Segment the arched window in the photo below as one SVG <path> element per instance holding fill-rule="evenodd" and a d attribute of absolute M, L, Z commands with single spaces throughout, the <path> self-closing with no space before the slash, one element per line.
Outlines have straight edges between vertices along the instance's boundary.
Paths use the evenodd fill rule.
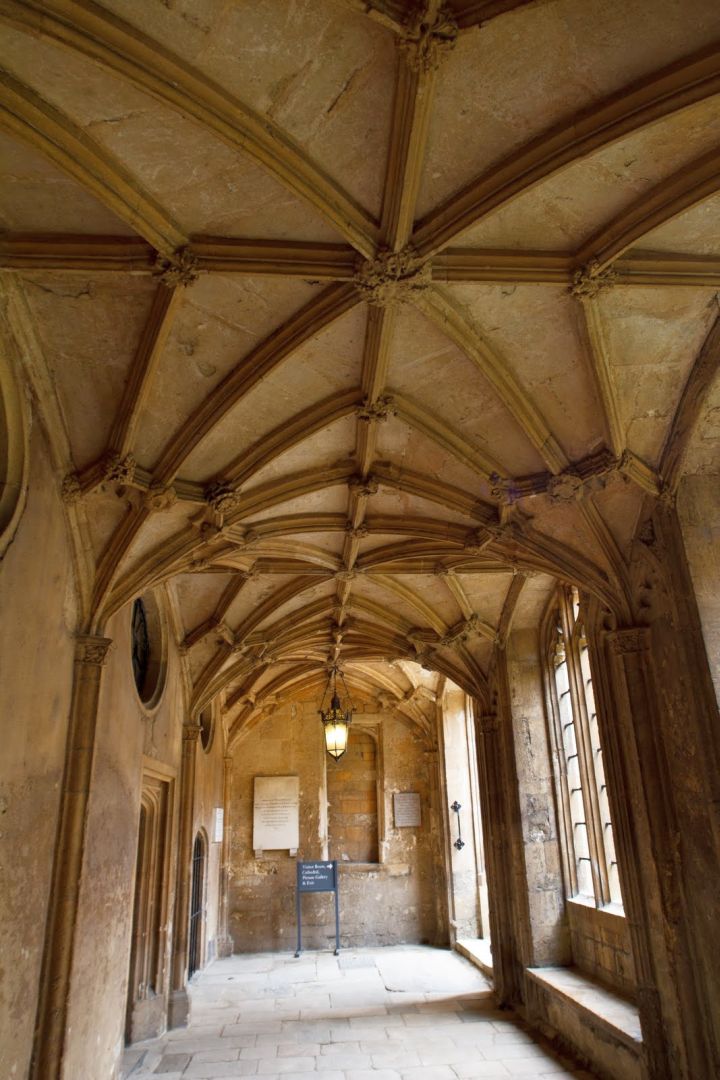
<path fill-rule="evenodd" d="M 608 800 L 594 691 L 590 656 L 579 595 L 576 589 L 559 590 L 550 618 L 547 663 L 550 716 L 550 732 L 558 768 L 558 803 L 564 841 L 565 868 L 569 895 L 590 899 L 598 906 L 622 903 L 610 810 Z"/>
<path fill-rule="evenodd" d="M 191 884 L 191 896 L 189 922 L 188 979 L 203 966 L 203 923 L 204 917 L 206 845 L 202 832 L 198 832 L 194 843 L 193 852 Z"/>

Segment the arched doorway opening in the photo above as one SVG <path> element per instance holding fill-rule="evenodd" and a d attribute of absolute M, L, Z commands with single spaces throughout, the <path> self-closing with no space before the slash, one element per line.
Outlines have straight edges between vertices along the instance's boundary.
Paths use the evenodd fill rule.
<path fill-rule="evenodd" d="M 206 853 L 206 845 L 203 835 L 200 830 L 196 836 L 193 848 L 191 884 L 191 895 L 189 921 L 188 979 L 203 966 L 203 937 Z"/>
<path fill-rule="evenodd" d="M 167 979 L 167 927 L 172 779 L 149 767 L 144 770 L 139 823 L 126 1019 L 126 1041 L 130 1043 L 159 1034 L 164 1026 Z"/>

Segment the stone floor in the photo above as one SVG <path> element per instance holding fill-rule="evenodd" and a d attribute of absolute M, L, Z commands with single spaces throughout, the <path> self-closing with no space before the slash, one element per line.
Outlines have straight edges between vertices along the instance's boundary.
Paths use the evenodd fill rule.
<path fill-rule="evenodd" d="M 274 954 L 242 955 L 216 961 L 199 976 L 191 987 L 191 1021 L 189 1027 L 127 1049 L 123 1061 L 122 1080 L 162 1075 L 162 1080 L 229 1080 L 243 1075 L 290 1080 L 320 1075 L 325 1080 L 460 1080 L 464 1078 L 573 1077 L 591 1080 L 590 1074 L 576 1070 L 533 1039 L 511 1014 L 494 1009 L 488 981 L 474 966 L 456 953 L 426 947 L 402 946 L 343 951 L 337 959 L 330 953 L 304 953 L 300 959 Z"/>

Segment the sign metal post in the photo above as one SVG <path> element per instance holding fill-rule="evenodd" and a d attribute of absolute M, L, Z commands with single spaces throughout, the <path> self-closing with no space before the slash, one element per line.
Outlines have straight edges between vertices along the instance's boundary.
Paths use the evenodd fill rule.
<path fill-rule="evenodd" d="M 296 910 L 297 914 L 297 946 L 295 954 L 296 959 L 300 956 L 302 949 L 301 898 L 302 893 L 333 892 L 335 897 L 335 935 L 336 939 L 334 955 L 339 955 L 340 948 L 339 933 L 339 898 L 337 860 L 318 862 L 297 862 L 297 869 Z"/>

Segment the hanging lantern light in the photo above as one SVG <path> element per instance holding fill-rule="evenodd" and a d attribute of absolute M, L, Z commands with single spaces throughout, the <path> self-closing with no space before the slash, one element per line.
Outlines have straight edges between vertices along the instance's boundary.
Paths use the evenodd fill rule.
<path fill-rule="evenodd" d="M 333 666 L 329 673 L 328 680 L 323 697 L 319 714 L 323 723 L 326 751 L 337 761 L 346 751 L 348 742 L 349 726 L 352 720 L 352 712 L 353 708 L 343 674 L 337 666 Z M 339 673 L 345 692 L 347 707 L 343 708 L 337 689 L 337 677 Z M 326 698 L 332 686 L 332 693 L 330 706 L 327 710 L 323 708 Z"/>

